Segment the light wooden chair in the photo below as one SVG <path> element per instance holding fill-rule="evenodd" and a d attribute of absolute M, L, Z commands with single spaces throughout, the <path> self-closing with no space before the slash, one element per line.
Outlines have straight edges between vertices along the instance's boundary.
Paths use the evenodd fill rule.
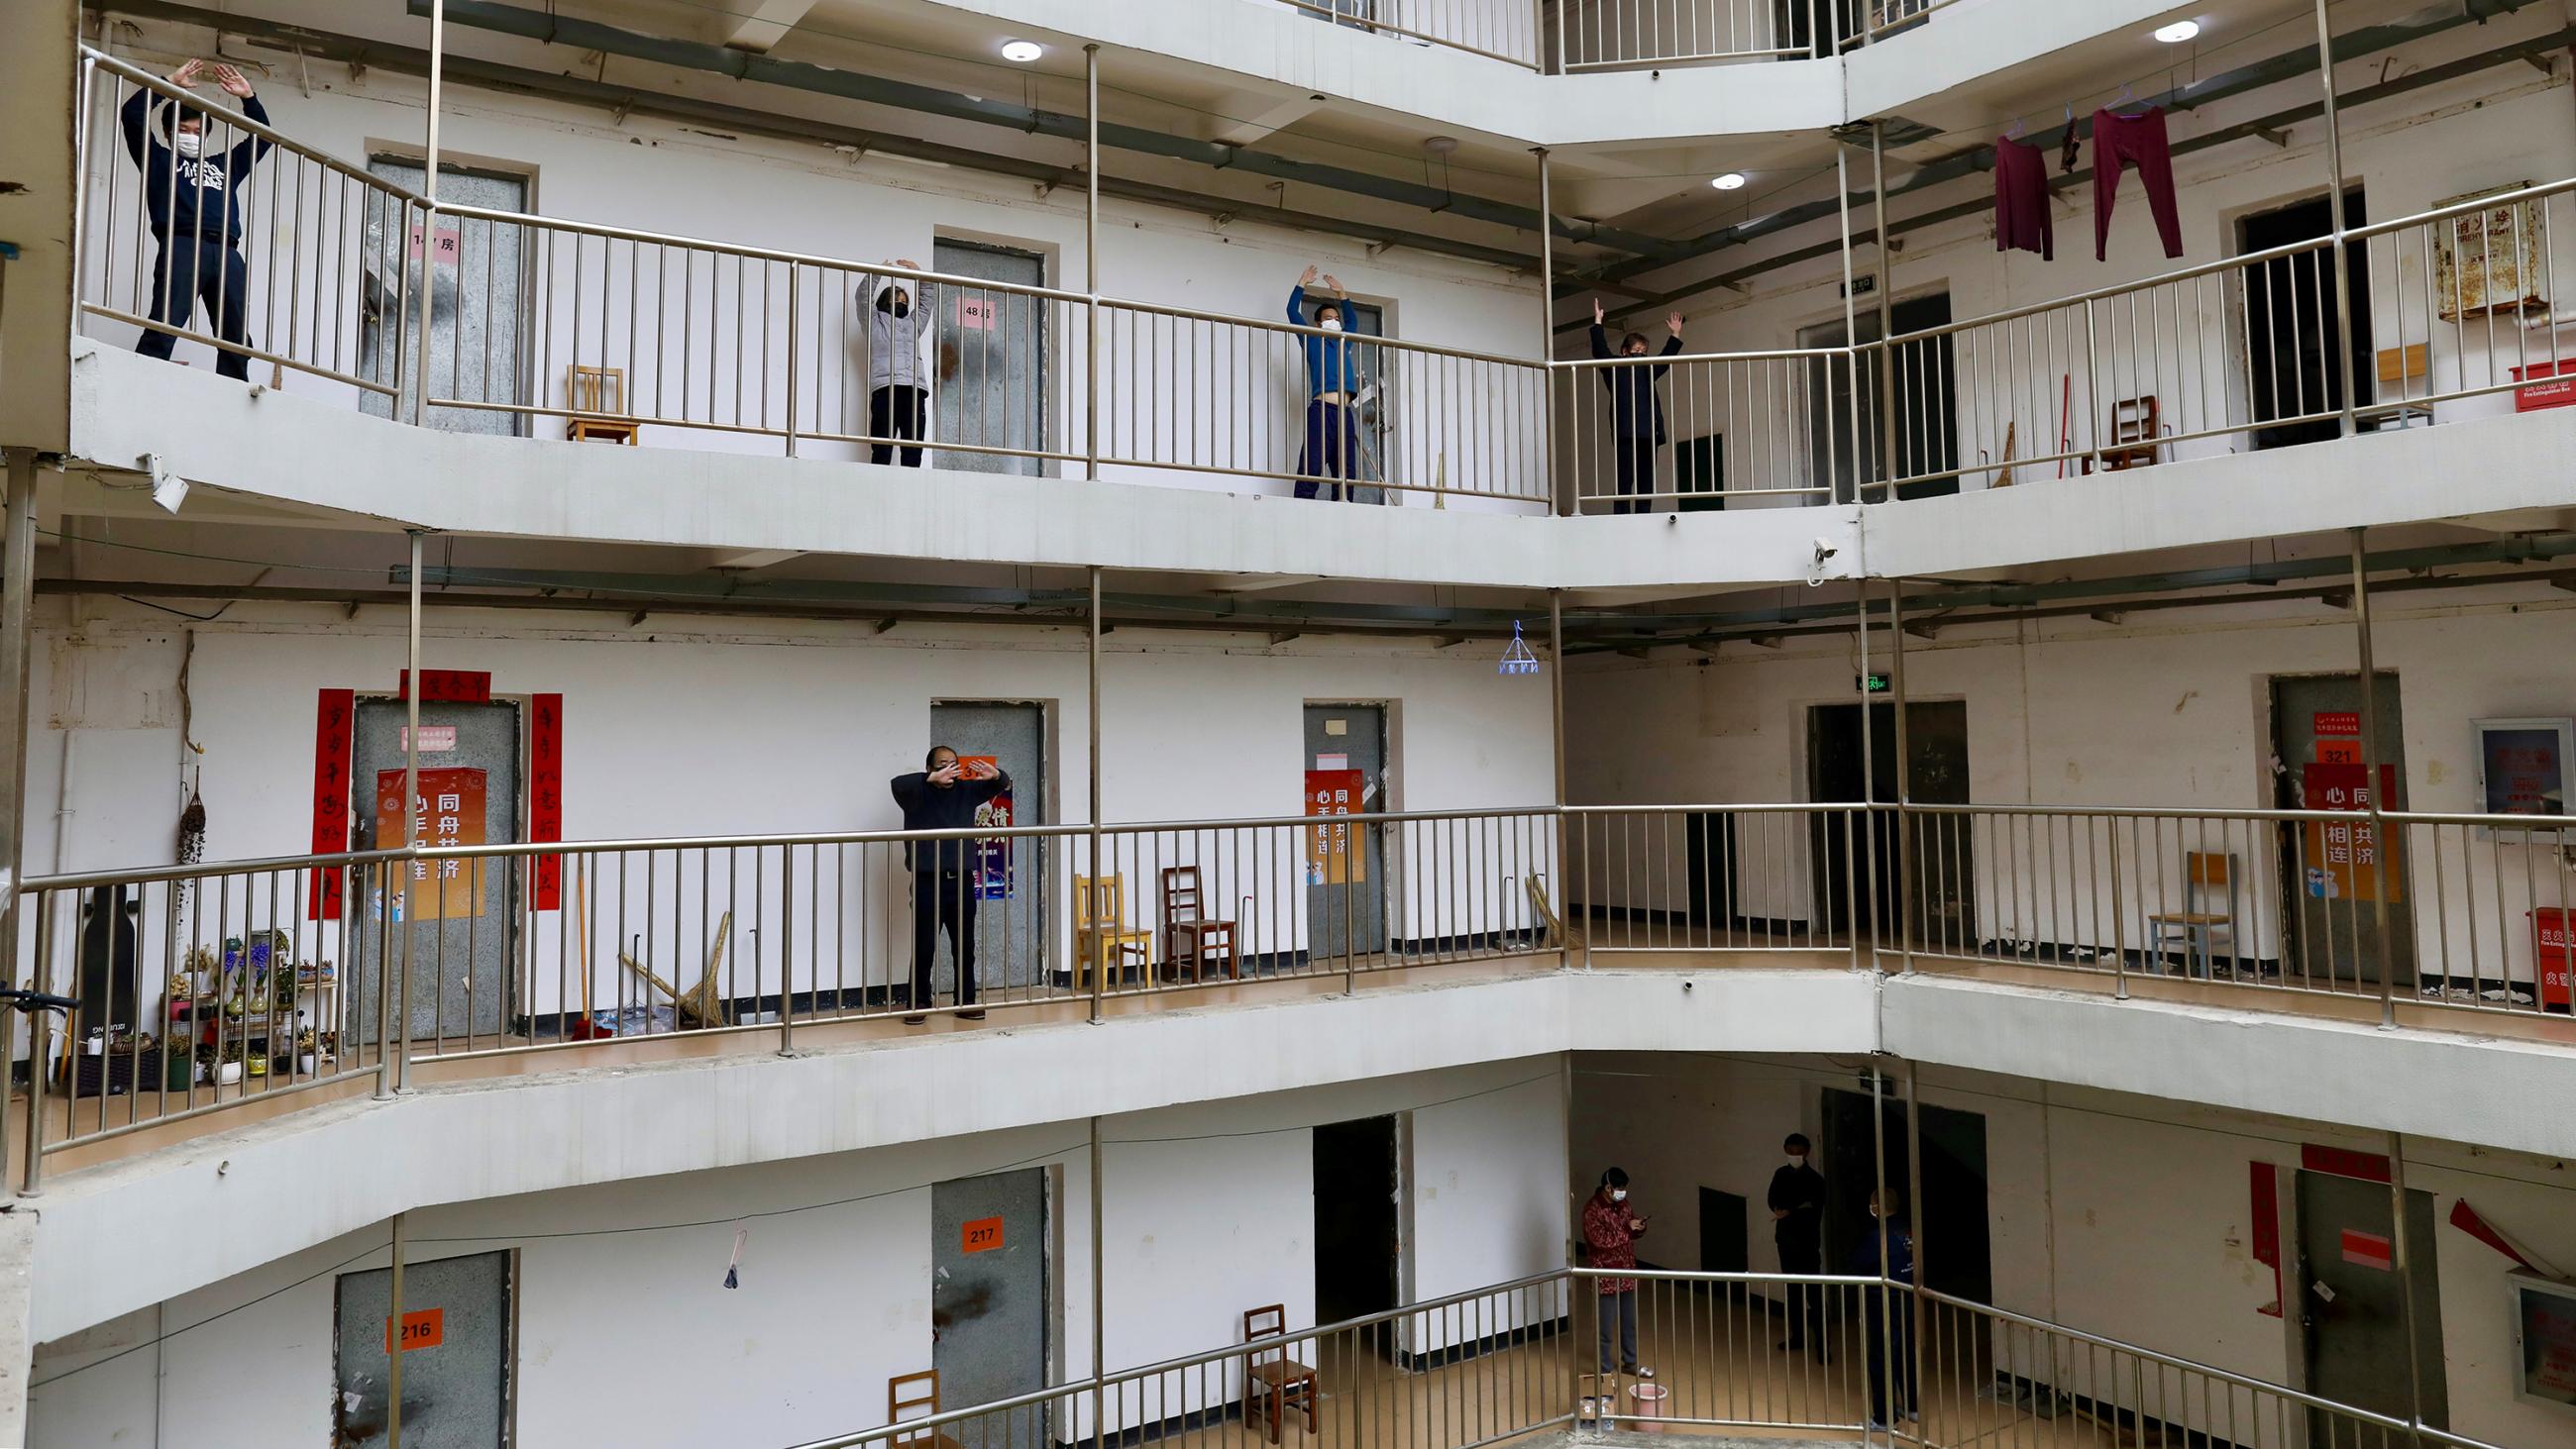
<path fill-rule="evenodd" d="M 935 1369 L 893 1376 L 888 1383 L 888 1424 L 897 1426 L 911 1418 L 936 1416 L 941 1410 L 939 1372 Z M 902 1449 L 963 1449 L 957 1440 L 935 1429 L 927 1429 L 908 1434 L 897 1433 L 887 1442 Z"/>
<path fill-rule="evenodd" d="M 641 426 L 626 415 L 625 378 L 623 368 L 591 367 L 575 363 L 568 367 L 566 390 L 567 405 L 574 415 L 567 420 L 567 437 L 574 441 L 599 441 L 637 446 Z"/>
<path fill-rule="evenodd" d="M 2188 974 L 2205 978 L 2214 973 L 2218 939 L 2224 937 L 2232 969 L 2235 954 L 2238 901 L 2236 859 L 2233 854 L 2188 851 L 2184 858 L 2184 902 L 2181 911 L 2151 911 L 2146 918 L 2145 943 L 2150 967 L 2161 972 L 2168 944 L 2181 946 Z M 2224 895 L 2224 913 L 2208 910 L 2214 896 Z"/>
<path fill-rule="evenodd" d="M 1122 975 L 1130 957 L 1141 967 L 1150 968 L 1154 933 L 1126 925 L 1124 874 L 1114 874 L 1101 877 L 1075 875 L 1075 935 L 1077 955 L 1074 983 L 1076 990 L 1084 989 L 1086 971 L 1101 971 L 1104 986 Z"/>
<path fill-rule="evenodd" d="M 1240 978 L 1235 921 L 1206 917 L 1198 866 L 1176 866 L 1161 870 L 1161 947 L 1164 961 L 1176 971 L 1186 963 L 1192 982 L 1200 980 L 1212 964 L 1230 977 Z"/>
<path fill-rule="evenodd" d="M 1279 1444 L 1284 1410 L 1302 1410 L 1306 1432 L 1311 1436 L 1317 1432 L 1317 1405 L 1319 1398 L 1315 1369 L 1289 1357 L 1286 1343 L 1284 1305 L 1275 1304 L 1246 1311 L 1243 1316 L 1245 1344 L 1257 1345 L 1268 1339 L 1268 1346 L 1252 1348 L 1247 1354 L 1244 1387 L 1244 1420 L 1249 1425 L 1259 1414 L 1272 1444 Z"/>

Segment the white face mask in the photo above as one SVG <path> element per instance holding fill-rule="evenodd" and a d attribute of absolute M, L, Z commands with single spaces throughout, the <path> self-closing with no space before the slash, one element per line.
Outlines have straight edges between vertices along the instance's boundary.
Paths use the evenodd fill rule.
<path fill-rule="evenodd" d="M 1318 324 L 1322 329 L 1331 332 L 1341 332 L 1343 325 L 1339 318 L 1324 318 Z"/>
<path fill-rule="evenodd" d="M 1627 1190 L 1623 1188 L 1614 1188 L 1609 1195 L 1614 1202 L 1624 1202 L 1628 1196 Z"/>
<path fill-rule="evenodd" d="M 175 135 L 173 139 L 174 147 L 180 155 L 190 158 L 198 158 L 202 149 L 202 138 L 199 134 L 182 132 Z"/>
<path fill-rule="evenodd" d="M 1803 1168 L 1806 1164 L 1807 1158 L 1802 1154 L 1787 1156 L 1787 1163 L 1792 1169 Z"/>

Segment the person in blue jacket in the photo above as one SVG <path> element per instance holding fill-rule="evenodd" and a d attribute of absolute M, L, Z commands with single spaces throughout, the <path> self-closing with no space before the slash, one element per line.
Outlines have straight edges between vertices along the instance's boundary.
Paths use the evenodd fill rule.
<path fill-rule="evenodd" d="M 207 153 L 208 115 L 195 107 L 139 90 L 121 107 L 120 122 L 126 149 L 140 171 L 149 227 L 159 246 L 145 309 L 150 321 L 135 349 L 143 355 L 166 360 L 173 355 L 177 331 L 188 326 L 198 302 L 203 301 L 218 342 L 218 374 L 247 381 L 247 290 L 247 265 L 238 247 L 244 226 L 237 191 L 273 143 L 261 136 L 247 136 L 225 153 Z M 219 64 L 212 67 L 215 80 L 251 120 L 266 126 L 270 119 L 249 81 L 234 66 Z M 192 59 L 168 76 L 174 87 L 190 88 L 206 70 L 205 61 Z"/>
<path fill-rule="evenodd" d="M 1298 335 L 1306 368 L 1308 400 L 1295 494 L 1299 498 L 1356 496 L 1343 481 L 1324 483 L 1320 479 L 1356 481 L 1359 461 L 1358 419 L 1364 371 L 1353 345 L 1339 336 Z M 1330 334 L 1342 334 L 1345 321 L 1341 304 L 1348 295 L 1336 279 L 1326 274 L 1320 278 L 1336 299 L 1320 302 L 1313 325 Z M 1289 293 L 1286 311 L 1290 321 L 1304 327 L 1306 288 L 1318 281 L 1319 269 L 1310 265 Z"/>
<path fill-rule="evenodd" d="M 1851 1256 L 1848 1271 L 1855 1276 L 1886 1279 L 1899 1287 L 1889 1292 L 1876 1287 L 1861 1287 L 1871 1428 L 1885 1431 L 1893 1421 L 1889 1412 L 1890 1388 L 1894 1389 L 1896 1417 L 1909 1420 L 1917 1417 L 1917 1379 L 1913 1340 L 1914 1319 L 1911 1292 L 1917 1278 L 1912 1235 L 1900 1194 L 1891 1187 L 1873 1192 L 1868 1205 L 1871 1218 Z"/>
<path fill-rule="evenodd" d="M 1667 440 L 1663 410 L 1655 385 L 1669 370 L 1669 362 L 1650 366 L 1622 366 L 1595 370 L 1610 398 L 1618 499 L 1613 505 L 1613 514 L 1644 513 L 1653 507 L 1659 450 Z M 1590 332 L 1591 354 L 1596 359 L 1646 357 L 1648 340 L 1642 333 L 1628 332 L 1615 355 L 1607 342 L 1604 307 L 1596 297 L 1593 306 L 1594 317 Z M 1659 354 L 1666 358 L 1681 352 L 1684 316 L 1676 310 L 1666 318 L 1670 336 Z"/>

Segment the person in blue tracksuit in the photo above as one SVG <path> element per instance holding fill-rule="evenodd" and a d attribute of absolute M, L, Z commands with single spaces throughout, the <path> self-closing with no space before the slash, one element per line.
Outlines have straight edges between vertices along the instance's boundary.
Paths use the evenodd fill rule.
<path fill-rule="evenodd" d="M 1307 374 L 1307 403 L 1295 496 L 1301 498 L 1354 496 L 1346 488 L 1346 480 L 1356 480 L 1359 460 L 1358 414 L 1364 381 L 1362 365 L 1353 344 L 1343 339 L 1345 291 L 1336 279 L 1326 274 L 1320 278 L 1336 299 L 1320 302 L 1313 325 L 1330 336 L 1299 335 Z M 1304 327 L 1306 288 L 1318 281 L 1318 268 L 1310 265 L 1288 295 L 1286 312 L 1290 321 Z"/>
<path fill-rule="evenodd" d="M 1870 1222 L 1855 1247 L 1848 1270 L 1853 1276 L 1882 1277 L 1899 1286 L 1891 1291 L 1869 1286 L 1859 1290 L 1862 1299 L 1868 1388 L 1873 1429 L 1885 1429 L 1891 1424 L 1889 1390 L 1894 1387 L 1896 1417 L 1910 1420 L 1917 1416 L 1917 1381 L 1913 1339 L 1913 1307 L 1911 1295 L 1916 1273 L 1912 1235 L 1900 1195 L 1891 1187 L 1874 1192 L 1869 1203 Z"/>
<path fill-rule="evenodd" d="M 221 376 L 247 381 L 247 291 L 247 265 L 238 247 L 244 229 L 237 191 L 273 143 L 261 136 L 246 136 L 226 152 L 208 152 L 208 116 L 196 107 L 139 90 L 121 107 L 120 122 L 126 149 L 142 174 L 145 212 L 159 250 L 145 303 L 150 322 L 136 347 L 139 354 L 167 360 L 173 354 L 177 331 L 187 327 L 200 300 L 219 343 L 217 369 Z M 216 81 L 250 119 L 265 126 L 270 120 L 250 82 L 234 66 L 218 64 L 211 69 Z M 168 76 L 174 87 L 191 87 L 208 69 L 202 60 L 190 60 Z"/>
<path fill-rule="evenodd" d="M 1659 450 L 1667 440 L 1663 409 L 1655 385 L 1669 370 L 1670 363 L 1659 362 L 1652 365 L 1622 366 L 1595 370 L 1610 398 L 1618 498 L 1612 509 L 1613 514 L 1645 513 L 1653 507 Z M 1608 344 L 1603 304 L 1595 299 L 1590 333 L 1591 353 L 1595 359 L 1647 357 L 1647 338 L 1638 332 L 1627 332 L 1615 354 Z M 1678 310 L 1667 317 L 1669 336 L 1659 355 L 1669 357 L 1681 352 L 1684 318 Z"/>

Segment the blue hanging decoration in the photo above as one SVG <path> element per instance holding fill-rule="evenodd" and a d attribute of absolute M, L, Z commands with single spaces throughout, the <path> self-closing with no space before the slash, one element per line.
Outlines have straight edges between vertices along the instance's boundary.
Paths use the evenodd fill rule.
<path fill-rule="evenodd" d="M 1533 676 L 1540 672 L 1540 662 L 1524 640 L 1520 621 L 1515 620 L 1513 636 L 1502 655 L 1498 667 L 1498 673 L 1508 676 Z"/>

